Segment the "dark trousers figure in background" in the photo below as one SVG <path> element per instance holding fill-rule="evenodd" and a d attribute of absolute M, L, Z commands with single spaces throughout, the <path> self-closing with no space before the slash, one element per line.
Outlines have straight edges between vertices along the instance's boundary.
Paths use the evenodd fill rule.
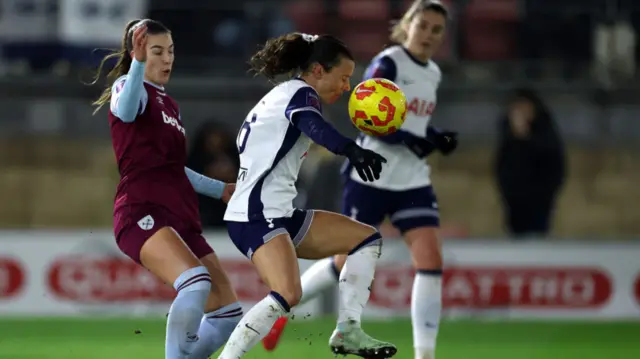
<path fill-rule="evenodd" d="M 505 206 L 505 223 L 509 230 L 511 235 L 515 237 L 540 236 L 544 236 L 550 231 L 551 219 L 551 213 L 555 204 L 556 193 L 549 193 L 542 195 L 522 195 L 502 193 Z"/>
<path fill-rule="evenodd" d="M 214 119 L 210 119 L 198 128 L 195 132 L 195 136 L 191 145 L 187 165 L 192 169 L 207 176 L 231 183 L 235 183 L 239 168 L 239 159 L 235 143 L 234 135 L 230 133 Z M 225 228 L 225 224 L 223 218 L 226 208 L 226 204 L 221 201 L 210 198 L 199 194 L 198 199 L 201 222 L 204 229 L 218 229 Z"/>
<path fill-rule="evenodd" d="M 496 165 L 496 176 L 505 211 L 505 223 L 511 235 L 516 237 L 545 236 L 550 230 L 552 220 L 551 216 L 555 205 L 557 195 L 564 179 L 565 166 L 563 145 L 551 114 L 536 93 L 528 89 L 515 90 L 506 114 L 499 122 L 500 143 L 498 149 Z"/>

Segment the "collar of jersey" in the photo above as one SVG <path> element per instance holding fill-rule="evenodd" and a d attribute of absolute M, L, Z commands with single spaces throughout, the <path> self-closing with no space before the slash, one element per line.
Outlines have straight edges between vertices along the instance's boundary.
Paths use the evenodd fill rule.
<path fill-rule="evenodd" d="M 164 87 L 153 83 L 146 80 L 144 80 L 144 82 L 162 91 L 164 91 Z"/>
<path fill-rule="evenodd" d="M 292 79 L 297 80 L 299 80 L 306 83 L 306 81 L 299 76 L 296 76 Z"/>
<path fill-rule="evenodd" d="M 415 63 L 420 66 L 428 67 L 430 59 L 425 62 L 421 61 L 415 57 L 404 47 L 402 47 L 403 50 L 410 59 Z"/>

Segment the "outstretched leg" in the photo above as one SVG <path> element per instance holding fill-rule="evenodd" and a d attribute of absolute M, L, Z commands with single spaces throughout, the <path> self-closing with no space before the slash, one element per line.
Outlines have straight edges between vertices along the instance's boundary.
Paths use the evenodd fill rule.
<path fill-rule="evenodd" d="M 205 307 L 205 313 L 201 320 L 198 332 L 199 340 L 192 353 L 189 359 L 206 359 L 216 352 L 219 348 L 223 346 L 243 316 L 243 309 L 238 301 L 232 286 L 215 253 L 210 253 L 200 259 L 203 264 L 207 269 L 211 277 L 212 281 L 211 289 Z"/>
<path fill-rule="evenodd" d="M 140 251 L 140 262 L 148 269 L 166 282 L 171 283 L 178 293 L 170 308 L 167 321 L 165 355 L 165 359 L 187 359 L 199 341 L 198 330 L 203 313 L 207 297 L 211 287 L 211 278 L 208 271 L 190 250 L 177 233 L 171 227 L 162 227 L 145 242 Z"/>
<path fill-rule="evenodd" d="M 395 354 L 396 348 L 391 344 L 374 339 L 364 333 L 361 327 L 361 317 L 363 309 L 369 298 L 371 285 L 374 275 L 376 263 L 381 253 L 382 238 L 375 228 L 361 223 L 340 214 L 322 211 L 315 211 L 313 221 L 307 234 L 297 249 L 299 258 L 312 259 L 324 258 L 336 254 L 348 254 L 344 267 L 340 275 L 339 283 L 340 303 L 337 326 L 330 340 L 330 345 L 335 354 L 352 354 L 367 358 L 389 358 Z"/>

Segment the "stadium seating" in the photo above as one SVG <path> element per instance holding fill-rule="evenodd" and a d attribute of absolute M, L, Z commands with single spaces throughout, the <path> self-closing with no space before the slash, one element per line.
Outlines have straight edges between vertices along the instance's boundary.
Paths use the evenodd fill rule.
<path fill-rule="evenodd" d="M 285 10 L 286 14 L 291 20 L 297 30 L 307 33 L 318 34 L 327 32 L 326 16 L 324 7 L 323 0 L 299 0 L 297 1 L 291 1 L 287 6 Z"/>
<path fill-rule="evenodd" d="M 460 27 L 463 53 L 461 55 L 467 60 L 479 60 L 483 61 L 512 59 L 516 56 L 517 50 L 516 42 L 517 38 L 516 25 L 518 21 L 517 0 L 471 0 L 467 5 L 460 20 Z"/>

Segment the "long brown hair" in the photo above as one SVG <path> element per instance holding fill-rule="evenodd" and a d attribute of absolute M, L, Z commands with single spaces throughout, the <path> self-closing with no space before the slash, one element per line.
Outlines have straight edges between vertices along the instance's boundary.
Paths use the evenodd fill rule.
<path fill-rule="evenodd" d="M 311 35 L 299 33 L 289 33 L 267 41 L 259 51 L 251 57 L 249 63 L 253 71 L 266 77 L 273 81 L 276 76 L 286 74 L 292 77 L 297 72 L 307 72 L 313 63 L 318 63 L 327 71 L 338 65 L 342 57 L 353 60 L 353 55 L 342 41 L 330 35 Z"/>
<path fill-rule="evenodd" d="M 399 21 L 396 21 L 393 25 L 391 31 L 390 40 L 397 44 L 401 44 L 405 42 L 407 38 L 407 35 L 405 29 L 413 19 L 417 15 L 425 11 L 433 11 L 442 15 L 448 19 L 449 13 L 446 7 L 438 0 L 415 0 Z"/>
<path fill-rule="evenodd" d="M 93 113 L 97 113 L 102 106 L 110 102 L 112 93 L 112 86 L 116 79 L 128 73 L 132 63 L 131 53 L 133 50 L 133 32 L 140 26 L 147 25 L 147 33 L 152 35 L 157 34 L 169 33 L 168 28 L 161 23 L 157 21 L 149 19 L 136 19 L 127 23 L 125 27 L 120 50 L 114 51 L 103 58 L 98 67 L 94 79 L 90 84 L 93 85 L 99 81 L 105 66 L 111 59 L 118 59 L 116 65 L 107 73 L 106 78 L 107 85 L 99 98 L 92 102 L 92 105 L 96 107 Z"/>

